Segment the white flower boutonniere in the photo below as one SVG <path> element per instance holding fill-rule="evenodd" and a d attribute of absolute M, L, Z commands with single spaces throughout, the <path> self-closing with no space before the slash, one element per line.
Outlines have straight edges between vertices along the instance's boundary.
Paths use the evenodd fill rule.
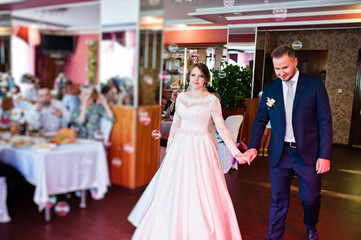
<path fill-rule="evenodd" d="M 271 107 L 275 107 L 276 111 L 277 109 L 277 108 L 275 104 L 276 101 L 272 98 L 267 97 L 267 103 L 266 104 L 269 110 Z"/>

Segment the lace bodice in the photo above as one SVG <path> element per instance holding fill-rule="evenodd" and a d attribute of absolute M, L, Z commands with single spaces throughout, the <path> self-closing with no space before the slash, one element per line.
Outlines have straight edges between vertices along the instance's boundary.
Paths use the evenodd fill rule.
<path fill-rule="evenodd" d="M 168 140 L 168 147 L 170 147 L 173 139 L 178 131 L 185 131 L 192 135 L 207 134 L 209 124 L 212 118 L 215 124 L 217 130 L 221 136 L 224 142 L 234 157 L 239 152 L 225 123 L 222 116 L 220 103 L 217 97 L 212 94 L 206 96 L 201 98 L 192 98 L 183 92 L 178 95 L 176 103 L 176 109 Z"/>

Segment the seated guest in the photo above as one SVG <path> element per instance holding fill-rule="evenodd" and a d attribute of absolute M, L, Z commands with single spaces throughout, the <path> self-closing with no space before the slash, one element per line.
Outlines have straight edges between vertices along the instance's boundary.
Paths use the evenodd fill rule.
<path fill-rule="evenodd" d="M 52 99 L 50 91 L 46 86 L 37 90 L 37 102 L 31 110 L 25 112 L 25 116 L 27 121 L 29 125 L 29 130 L 38 130 L 42 128 L 46 131 L 51 132 L 55 132 L 62 128 L 67 127 L 71 119 L 71 114 L 63 104 L 58 100 Z"/>
<path fill-rule="evenodd" d="M 80 106 L 80 101 L 76 93 L 76 91 L 72 83 L 67 83 L 65 89 L 65 93 L 62 98 L 62 103 L 66 106 L 68 110 L 72 113 Z"/>
<path fill-rule="evenodd" d="M 112 105 L 117 103 L 117 90 L 114 86 L 108 85 L 104 85 L 101 90 L 101 94 L 106 98 L 108 104 Z"/>
<path fill-rule="evenodd" d="M 168 109 L 167 110 L 170 116 L 173 116 L 175 112 L 175 108 L 176 100 L 178 95 L 178 91 L 173 91 L 171 97 L 171 98 L 167 104 L 168 105 Z"/>
<path fill-rule="evenodd" d="M 168 99 L 164 96 L 162 96 L 162 103 L 161 101 L 162 107 L 162 111 L 166 111 L 169 106 L 168 103 Z"/>
<path fill-rule="evenodd" d="M 99 94 L 97 101 L 93 101 L 92 97 L 94 90 L 92 86 L 86 85 L 81 88 L 80 99 L 81 104 L 74 112 L 72 116 L 74 130 L 78 133 L 78 137 L 84 138 L 88 138 L 103 141 L 104 139 L 101 131 L 99 126 L 100 118 L 103 117 L 112 122 L 114 122 L 114 116 L 104 96 Z"/>
<path fill-rule="evenodd" d="M 26 100 L 35 101 L 37 97 L 37 93 L 35 80 L 31 77 L 32 76 L 26 77 L 24 75 L 22 82 L 20 86 L 21 90 L 21 94 L 24 100 Z"/>

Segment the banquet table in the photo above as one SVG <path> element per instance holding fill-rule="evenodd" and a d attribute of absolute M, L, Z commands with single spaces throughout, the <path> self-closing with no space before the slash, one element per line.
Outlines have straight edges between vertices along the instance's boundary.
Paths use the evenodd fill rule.
<path fill-rule="evenodd" d="M 93 199 L 100 199 L 104 197 L 110 184 L 106 155 L 103 144 L 97 141 L 84 139 L 77 139 L 78 143 L 72 144 L 61 144 L 55 148 L 50 150 L 37 150 L 30 147 L 23 148 L 7 147 L 3 147 L 0 153 L 0 160 L 14 167 L 24 176 L 27 181 L 35 186 L 35 191 L 33 199 L 38 206 L 40 211 L 45 210 L 45 220 L 50 222 L 50 217 L 49 197 L 52 195 L 61 194 L 81 190 L 82 194 L 80 207 L 86 207 L 85 196 L 86 190 L 91 189 Z"/>
<path fill-rule="evenodd" d="M 172 123 L 172 121 L 170 120 L 162 120 L 161 123 L 161 135 L 164 136 L 169 135 L 170 130 Z"/>

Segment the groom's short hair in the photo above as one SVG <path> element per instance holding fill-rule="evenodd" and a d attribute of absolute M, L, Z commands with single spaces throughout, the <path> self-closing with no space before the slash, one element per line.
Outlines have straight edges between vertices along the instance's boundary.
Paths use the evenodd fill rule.
<path fill-rule="evenodd" d="M 286 54 L 290 57 L 295 57 L 295 52 L 289 45 L 285 44 L 278 47 L 272 51 L 271 56 L 273 58 L 279 58 Z"/>

